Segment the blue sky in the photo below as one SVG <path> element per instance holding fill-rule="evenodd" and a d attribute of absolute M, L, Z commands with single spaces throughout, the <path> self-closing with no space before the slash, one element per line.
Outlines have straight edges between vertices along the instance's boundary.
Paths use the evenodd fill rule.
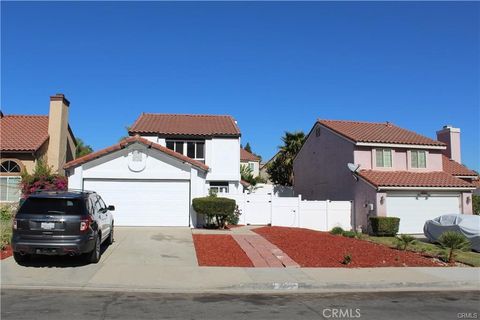
<path fill-rule="evenodd" d="M 47 2 L 43 3 L 1 2 L 1 107 L 5 114 L 47 114 L 49 95 L 62 91 L 71 102 L 70 122 L 75 134 L 96 150 L 116 143 L 141 112 L 223 114 L 234 115 L 242 131 L 242 143 L 249 141 L 254 151 L 266 159 L 274 154 L 284 131 L 303 130 L 308 132 L 317 118 L 377 121 L 388 121 L 431 137 L 446 123 L 462 128 L 463 163 L 480 171 L 479 145 L 480 97 L 479 63 L 480 3 L 428 2 L 362 2 L 358 3 L 338 2 L 196 2 L 140 2 L 88 3 Z"/>

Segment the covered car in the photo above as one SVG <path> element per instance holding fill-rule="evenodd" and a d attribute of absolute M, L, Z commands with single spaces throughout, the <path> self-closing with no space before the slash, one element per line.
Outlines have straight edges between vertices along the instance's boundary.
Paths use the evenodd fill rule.
<path fill-rule="evenodd" d="M 480 216 L 473 215 L 453 214 L 446 215 L 443 215 L 432 220 L 425 221 L 424 229 L 424 233 L 430 242 L 437 242 L 442 233 L 449 231 L 453 231 L 461 233 L 470 241 L 472 250 L 480 252 Z"/>

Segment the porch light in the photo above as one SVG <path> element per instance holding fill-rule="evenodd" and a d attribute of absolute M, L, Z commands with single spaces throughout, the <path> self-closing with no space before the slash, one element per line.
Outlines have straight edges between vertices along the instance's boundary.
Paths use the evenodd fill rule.
<path fill-rule="evenodd" d="M 385 201 L 385 197 L 383 196 L 381 196 L 380 200 L 380 204 L 382 204 L 383 205 Z"/>
<path fill-rule="evenodd" d="M 470 204 L 471 200 L 471 197 L 469 196 L 467 196 L 466 201 L 467 205 Z"/>

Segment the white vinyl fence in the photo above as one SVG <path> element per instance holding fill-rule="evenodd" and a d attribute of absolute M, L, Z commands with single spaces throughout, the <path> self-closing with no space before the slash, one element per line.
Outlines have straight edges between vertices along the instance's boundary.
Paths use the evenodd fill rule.
<path fill-rule="evenodd" d="M 230 198 L 235 200 L 242 214 L 241 214 L 239 223 L 246 225 L 266 225 L 292 227 L 299 227 L 322 231 L 328 231 L 337 226 L 341 227 L 346 230 L 352 229 L 352 201 L 306 201 L 301 199 L 301 196 L 295 197 L 281 197 L 265 194 L 250 194 L 244 193 L 239 195 L 227 194 L 218 195 L 220 196 Z"/>

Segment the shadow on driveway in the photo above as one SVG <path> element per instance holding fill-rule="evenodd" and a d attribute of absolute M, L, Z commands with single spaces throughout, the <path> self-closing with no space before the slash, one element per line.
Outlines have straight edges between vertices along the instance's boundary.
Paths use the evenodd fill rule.
<path fill-rule="evenodd" d="M 91 264 L 85 260 L 83 255 L 76 256 L 60 255 L 62 256 L 36 255 L 32 255 L 29 260 L 18 264 L 24 267 L 45 268 L 66 268 L 83 266 Z M 101 254 L 103 255 L 110 246 L 105 243 L 101 245 Z"/>

